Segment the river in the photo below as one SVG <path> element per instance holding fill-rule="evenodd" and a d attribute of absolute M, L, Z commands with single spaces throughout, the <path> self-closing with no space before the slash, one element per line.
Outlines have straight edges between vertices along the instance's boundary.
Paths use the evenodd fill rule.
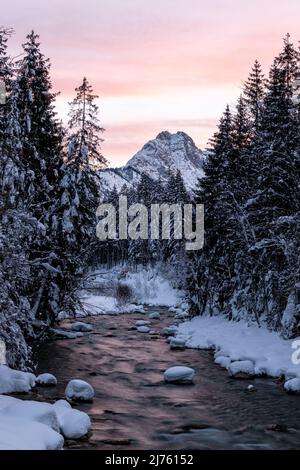
<path fill-rule="evenodd" d="M 88 413 L 92 420 L 92 434 L 81 441 L 66 441 L 66 448 L 97 449 L 300 449 L 300 397 L 287 395 L 278 380 L 263 378 L 244 380 L 231 379 L 226 372 L 213 362 L 212 352 L 187 349 L 183 351 L 171 351 L 165 339 L 158 334 L 151 335 L 139 333 L 134 329 L 135 320 L 146 318 L 140 313 L 114 316 L 110 315 L 91 317 L 86 320 L 93 325 L 93 331 L 76 340 L 51 340 L 42 344 L 36 353 L 38 364 L 37 373 L 50 372 L 58 378 L 58 386 L 53 388 L 40 388 L 33 393 L 35 399 L 51 401 L 63 397 L 67 382 L 71 379 L 78 378 L 88 381 L 95 389 L 95 398 L 93 403 L 79 404 L 78 408 Z M 164 370 L 175 365 L 188 365 L 196 370 L 195 385 L 166 385 L 163 380 Z M 173 317 L 166 308 L 148 309 L 148 313 L 159 310 L 162 320 L 152 320 L 152 325 L 158 333 L 163 326 L 170 325 Z M 247 391 L 249 383 L 255 386 L 256 392 Z"/>

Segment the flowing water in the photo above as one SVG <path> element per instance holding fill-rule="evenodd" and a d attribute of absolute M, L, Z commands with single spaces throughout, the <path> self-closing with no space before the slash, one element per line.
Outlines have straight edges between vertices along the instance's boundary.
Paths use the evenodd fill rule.
<path fill-rule="evenodd" d="M 38 364 L 38 373 L 47 372 L 53 373 L 59 381 L 56 388 L 40 388 L 34 392 L 36 399 L 51 401 L 63 397 L 66 384 L 70 379 L 79 378 L 87 381 L 96 389 L 93 403 L 78 405 L 78 408 L 88 413 L 92 420 L 92 432 L 89 437 L 80 441 L 66 441 L 66 447 L 91 449 L 300 449 L 300 397 L 287 395 L 278 381 L 264 378 L 248 380 L 231 379 L 225 370 L 214 364 L 212 352 L 195 350 L 172 351 L 163 336 L 138 333 L 134 328 L 136 319 L 145 319 L 144 314 L 126 314 L 117 316 L 104 315 L 87 319 L 93 326 L 94 331 L 74 340 L 52 340 L 42 344 L 37 352 Z M 163 372 L 173 365 L 185 365 L 195 368 L 195 385 L 168 385 L 163 382 Z M 171 314 L 164 308 L 152 309 L 147 312 L 160 311 L 161 320 L 151 320 L 152 326 L 158 331 L 172 322 Z M 250 382 L 257 390 L 250 393 L 247 389 Z"/>

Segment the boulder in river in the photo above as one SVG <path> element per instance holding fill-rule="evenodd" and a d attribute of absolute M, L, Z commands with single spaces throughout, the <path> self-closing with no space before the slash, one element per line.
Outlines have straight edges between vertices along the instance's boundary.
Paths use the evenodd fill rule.
<path fill-rule="evenodd" d="M 170 340 L 170 348 L 174 350 L 184 350 L 186 346 L 186 342 L 183 338 L 177 337 L 172 337 Z"/>
<path fill-rule="evenodd" d="M 45 386 L 56 386 L 57 384 L 57 380 L 55 376 L 49 373 L 44 373 L 37 376 L 36 382 L 38 385 Z"/>
<path fill-rule="evenodd" d="M 135 324 L 136 326 L 137 327 L 146 326 L 150 324 L 150 321 L 144 320 L 137 320 Z"/>
<path fill-rule="evenodd" d="M 137 326 L 137 331 L 140 333 L 148 333 L 150 332 L 150 328 L 147 326 L 139 326 L 138 328 Z"/>
<path fill-rule="evenodd" d="M 76 401 L 89 402 L 93 400 L 94 396 L 94 390 L 92 386 L 88 383 L 82 380 L 76 379 L 72 379 L 68 384 L 65 391 L 65 395 L 67 399 Z"/>
<path fill-rule="evenodd" d="M 237 361 L 231 362 L 231 363 L 228 368 L 228 372 L 229 374 L 232 378 L 245 379 L 255 376 L 255 371 L 253 362 L 249 360 L 245 360 L 243 361 Z"/>
<path fill-rule="evenodd" d="M 300 394 L 300 378 L 294 378 L 285 382 L 284 387 L 284 388 L 288 393 L 295 394 Z"/>
<path fill-rule="evenodd" d="M 90 324 L 82 322 L 76 322 L 71 325 L 71 329 L 74 331 L 81 332 L 88 332 L 92 331 L 93 328 Z"/>
<path fill-rule="evenodd" d="M 157 312 L 152 312 L 154 313 L 150 313 L 148 316 L 149 319 L 155 319 L 159 320 L 161 318 L 159 313 Z"/>
<path fill-rule="evenodd" d="M 171 326 L 163 328 L 161 331 L 162 336 L 173 336 L 177 333 L 178 329 L 178 327 L 174 325 L 171 325 Z"/>
<path fill-rule="evenodd" d="M 193 383 L 193 379 L 195 374 L 195 370 L 191 368 L 184 366 L 175 366 L 166 370 L 164 374 L 164 379 L 166 383 L 181 384 L 188 384 Z"/>

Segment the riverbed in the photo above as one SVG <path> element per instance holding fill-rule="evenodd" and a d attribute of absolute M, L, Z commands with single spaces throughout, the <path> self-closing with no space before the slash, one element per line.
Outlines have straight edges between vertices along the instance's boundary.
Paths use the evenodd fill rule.
<path fill-rule="evenodd" d="M 72 340 L 51 340 L 42 344 L 36 352 L 38 373 L 51 372 L 58 378 L 58 385 L 53 388 L 39 388 L 33 392 L 35 399 L 51 401 L 64 397 L 64 390 L 69 380 L 76 378 L 88 381 L 95 389 L 94 403 L 79 404 L 78 408 L 88 413 L 92 421 L 92 433 L 80 441 L 66 441 L 66 448 L 118 450 L 124 449 L 300 449 L 300 397 L 287 395 L 278 380 L 267 378 L 240 380 L 230 378 L 225 370 L 214 364 L 212 352 L 188 349 L 181 351 L 171 350 L 165 338 L 159 334 L 161 328 L 171 324 L 173 316 L 166 308 L 148 308 L 146 313 L 160 312 L 161 320 L 150 320 L 155 334 L 138 333 L 134 327 L 136 320 L 145 319 L 145 314 L 137 313 L 118 315 L 103 315 L 84 319 L 93 325 L 93 332 Z M 163 374 L 166 369 L 176 365 L 184 365 L 194 368 L 196 372 L 194 385 L 166 385 L 163 380 Z M 255 391 L 248 392 L 248 384 L 254 385 Z"/>

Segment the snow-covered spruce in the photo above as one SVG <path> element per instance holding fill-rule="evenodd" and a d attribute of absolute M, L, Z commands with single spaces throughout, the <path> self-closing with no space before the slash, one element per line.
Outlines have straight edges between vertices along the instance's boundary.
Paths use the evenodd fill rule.
<path fill-rule="evenodd" d="M 74 401 L 89 402 L 93 400 L 94 396 L 94 390 L 92 386 L 88 383 L 82 380 L 78 379 L 73 379 L 68 383 L 65 391 L 65 395 L 68 400 Z"/>
<path fill-rule="evenodd" d="M 195 370 L 191 368 L 184 366 L 175 366 L 166 370 L 164 374 L 164 379 L 166 383 L 181 384 L 189 384 L 193 383 L 194 376 L 195 374 Z"/>

